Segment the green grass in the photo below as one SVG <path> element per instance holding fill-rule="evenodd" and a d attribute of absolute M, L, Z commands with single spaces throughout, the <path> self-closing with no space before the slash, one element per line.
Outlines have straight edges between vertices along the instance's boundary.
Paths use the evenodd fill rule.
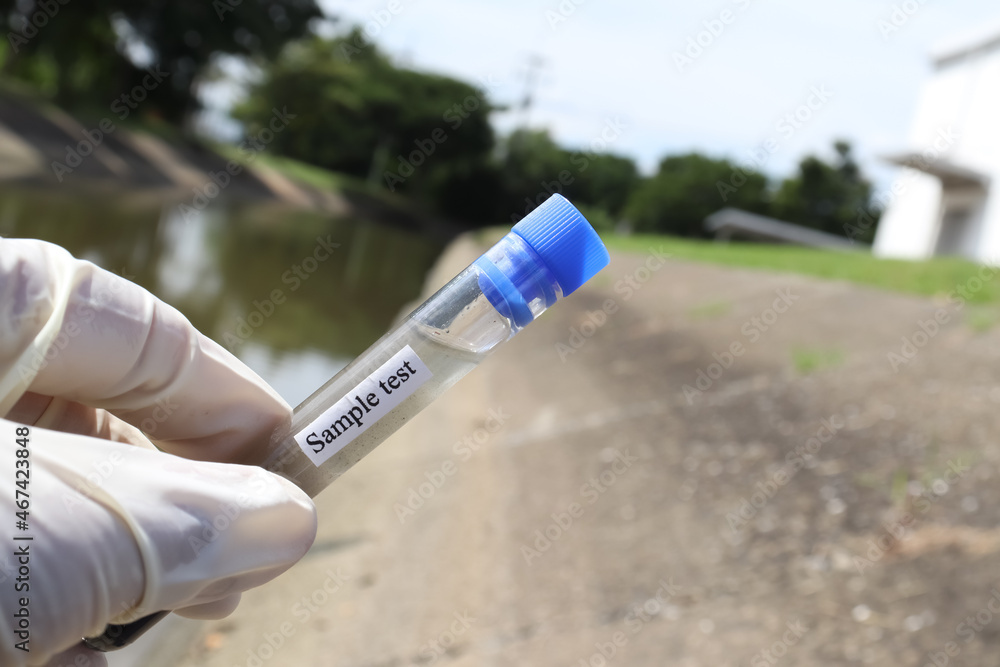
<path fill-rule="evenodd" d="M 979 306 L 971 309 L 967 312 L 965 320 L 967 325 L 976 333 L 984 333 L 992 329 L 1000 319 L 1000 312 L 995 308 Z"/>
<path fill-rule="evenodd" d="M 832 368 L 838 366 L 843 363 L 844 357 L 840 350 L 833 349 L 796 348 L 792 352 L 792 358 L 795 369 L 801 374 L 807 374 L 828 368 Z"/>
<path fill-rule="evenodd" d="M 356 186 L 353 179 L 344 175 L 288 158 L 270 154 L 265 151 L 260 151 L 255 154 L 253 162 L 270 168 L 290 178 L 295 179 L 322 189 L 341 190 L 346 184 Z M 236 146 L 225 144 L 219 144 L 214 147 L 221 155 L 242 163 L 246 163 L 246 156 L 240 152 Z"/>
<path fill-rule="evenodd" d="M 908 486 L 910 479 L 909 472 L 903 468 L 898 468 L 893 473 L 890 484 L 890 497 L 893 504 L 898 507 L 903 507 L 909 495 Z"/>
<path fill-rule="evenodd" d="M 251 162 L 247 162 L 245 155 L 240 152 L 236 146 L 229 144 L 216 144 L 212 147 L 222 156 L 252 167 L 256 165 L 268 168 L 290 179 L 319 189 L 348 195 L 355 194 L 383 205 L 389 210 L 406 213 L 412 213 L 414 209 L 411 201 L 404 196 L 389 191 L 385 188 L 367 182 L 357 177 L 308 164 L 291 158 L 275 155 L 266 151 L 257 152 Z"/>
<path fill-rule="evenodd" d="M 712 319 L 726 314 L 732 310 L 732 303 L 728 301 L 710 301 L 691 308 L 688 312 L 689 316 L 694 319 Z"/>
<path fill-rule="evenodd" d="M 650 247 L 661 248 L 678 260 L 688 260 L 774 271 L 795 273 L 833 280 L 841 280 L 895 291 L 929 296 L 947 295 L 960 288 L 965 289 L 969 303 L 987 304 L 1000 302 L 1000 277 L 991 269 L 984 274 L 996 279 L 983 281 L 978 278 L 979 265 L 956 258 L 936 258 L 924 261 L 889 260 L 876 258 L 863 251 L 845 253 L 793 246 L 738 243 L 722 243 L 665 236 L 647 235 L 621 236 L 606 234 L 601 236 L 611 249 L 646 254 Z"/>

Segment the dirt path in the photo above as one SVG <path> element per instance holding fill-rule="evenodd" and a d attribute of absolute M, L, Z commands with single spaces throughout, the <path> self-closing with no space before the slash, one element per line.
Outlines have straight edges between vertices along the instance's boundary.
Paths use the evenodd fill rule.
<path fill-rule="evenodd" d="M 274 583 L 247 594 L 232 618 L 210 624 L 183 666 L 222 667 L 272 665 L 367 667 L 603 665 L 636 665 L 748 665 L 933 664 L 997 664 L 1000 592 L 1000 488 L 996 483 L 1000 421 L 1000 332 L 975 332 L 953 305 L 812 279 L 669 261 L 660 267 L 655 255 L 616 254 L 607 273 L 537 322 L 319 498 L 321 528 L 317 545 L 302 563 Z M 940 312 L 950 319 L 895 371 L 888 357 Z M 461 241 L 445 257 L 439 275 L 449 276 L 479 252 L 469 241 Z M 414 493 L 423 504 L 401 519 L 399 510 Z"/>

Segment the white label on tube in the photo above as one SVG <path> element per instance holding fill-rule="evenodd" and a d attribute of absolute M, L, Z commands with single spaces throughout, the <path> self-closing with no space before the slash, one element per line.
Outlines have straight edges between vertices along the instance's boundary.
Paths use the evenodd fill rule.
<path fill-rule="evenodd" d="M 319 466 L 350 443 L 412 394 L 433 375 L 410 346 L 406 346 L 329 408 L 318 418 L 294 436 L 301 449 L 315 465 Z"/>

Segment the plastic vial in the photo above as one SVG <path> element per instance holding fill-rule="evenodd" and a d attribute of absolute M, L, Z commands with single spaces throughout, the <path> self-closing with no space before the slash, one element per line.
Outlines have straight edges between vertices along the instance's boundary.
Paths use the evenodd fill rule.
<path fill-rule="evenodd" d="M 557 193 L 515 225 L 508 234 L 296 408 L 288 429 L 275 433 L 269 454 L 260 466 L 286 477 L 313 498 L 426 406 L 480 363 L 487 355 L 534 320 L 559 299 L 570 294 L 610 263 L 608 252 L 596 233 L 578 210 Z M 102 636 L 85 640 L 91 647 L 109 651 L 127 645 L 167 612 L 162 612 L 123 626 L 108 626 Z"/>
<path fill-rule="evenodd" d="M 354 465 L 411 418 L 469 372 L 489 354 L 563 297 L 574 291 L 610 262 L 608 253 L 597 234 L 576 208 L 560 195 L 554 195 L 520 222 L 502 239 L 295 409 L 289 432 L 283 435 L 261 466 L 285 476 L 313 497 Z"/>

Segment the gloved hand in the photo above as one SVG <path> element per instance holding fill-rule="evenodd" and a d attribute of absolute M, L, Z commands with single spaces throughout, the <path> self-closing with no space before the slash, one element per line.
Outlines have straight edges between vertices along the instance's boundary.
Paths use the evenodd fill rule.
<path fill-rule="evenodd" d="M 303 556 L 316 536 L 315 508 L 307 496 L 290 482 L 256 467 L 236 464 L 259 461 L 272 431 L 290 418 L 290 408 L 264 382 L 221 347 L 197 332 L 181 314 L 130 282 L 73 257 L 60 247 L 38 241 L 0 239 L 0 416 L 0 483 L 0 665 L 75 665 L 74 658 L 86 653 L 92 666 L 106 664 L 102 656 L 79 646 L 80 637 L 98 635 L 108 622 L 123 623 L 166 608 L 194 617 L 223 617 L 235 608 L 240 592 L 274 578 Z M 26 607 L 29 653 L 14 647 Z M 18 529 L 23 510 L 28 528 Z"/>

